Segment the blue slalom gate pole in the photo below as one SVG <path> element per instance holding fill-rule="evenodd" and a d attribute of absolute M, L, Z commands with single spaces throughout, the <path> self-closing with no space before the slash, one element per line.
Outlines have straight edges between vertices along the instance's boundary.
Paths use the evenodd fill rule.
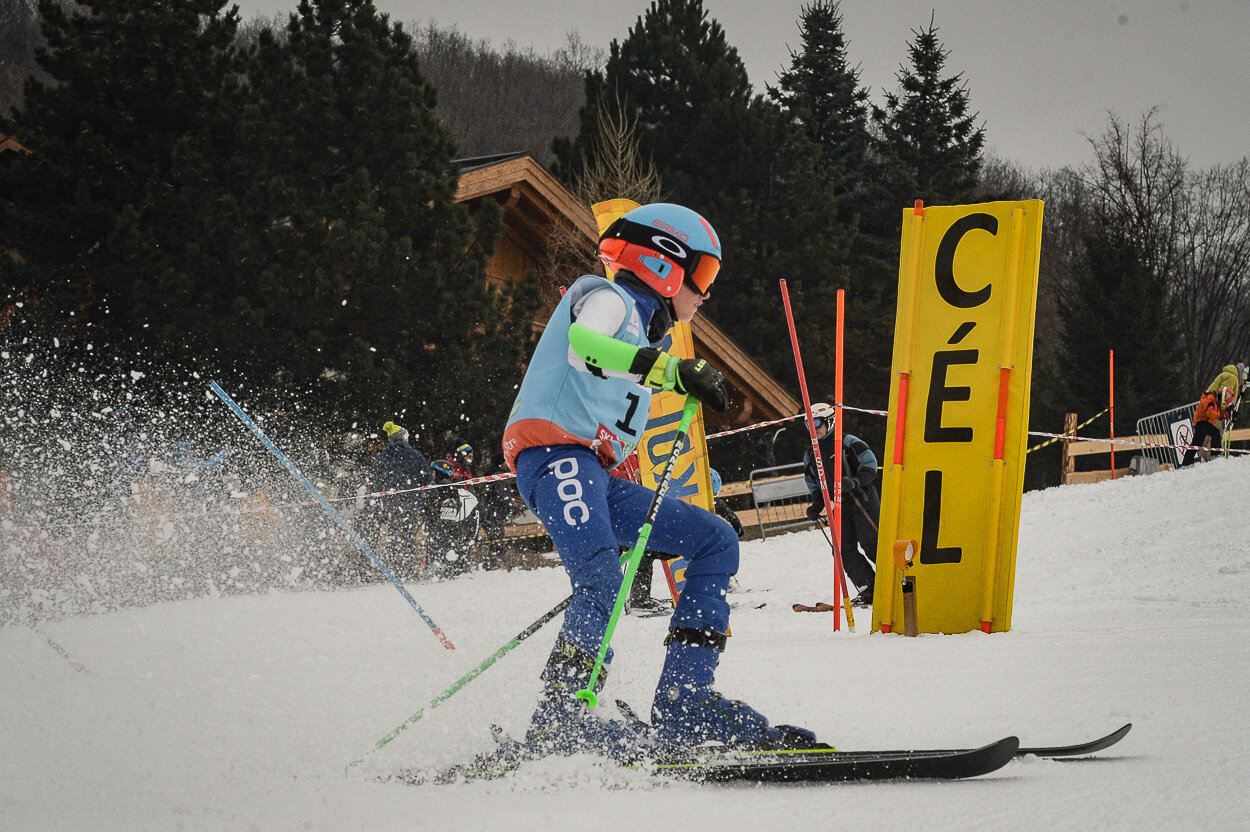
<path fill-rule="evenodd" d="M 209 381 L 210 388 L 258 438 L 265 446 L 302 485 L 336 524 L 340 526 L 348 536 L 397 589 L 448 650 L 455 650 L 454 646 L 443 632 L 427 614 L 403 585 L 377 555 L 315 487 L 215 381 Z"/>

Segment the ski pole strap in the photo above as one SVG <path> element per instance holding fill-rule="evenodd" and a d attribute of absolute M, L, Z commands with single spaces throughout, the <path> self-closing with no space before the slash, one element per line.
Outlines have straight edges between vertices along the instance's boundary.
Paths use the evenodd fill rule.
<path fill-rule="evenodd" d="M 596 684 L 604 663 L 617 622 L 623 613 L 626 602 L 648 541 L 663 498 L 669 487 L 677 458 L 681 455 L 691 423 L 700 403 L 695 397 L 687 396 L 681 419 L 670 454 L 666 461 L 636 542 L 629 554 L 624 576 L 612 611 L 586 688 L 577 692 L 576 698 L 585 701 L 590 709 L 597 706 Z"/>

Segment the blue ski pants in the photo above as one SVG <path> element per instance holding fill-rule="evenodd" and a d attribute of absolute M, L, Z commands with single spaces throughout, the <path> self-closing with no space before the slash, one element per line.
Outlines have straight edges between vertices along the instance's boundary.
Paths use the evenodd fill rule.
<path fill-rule="evenodd" d="M 525 450 L 517 457 L 516 483 L 521 497 L 548 530 L 572 583 L 573 599 L 565 614 L 561 637 L 592 654 L 597 654 L 623 578 L 619 550 L 633 547 L 655 492 L 644 486 L 607 474 L 593 451 L 580 445 L 537 446 Z M 730 614 L 726 594 L 730 577 L 737 572 L 739 562 L 738 537 L 729 524 L 713 513 L 675 498 L 663 498 L 646 549 L 687 558 L 685 585 L 670 625 L 726 633 Z"/>

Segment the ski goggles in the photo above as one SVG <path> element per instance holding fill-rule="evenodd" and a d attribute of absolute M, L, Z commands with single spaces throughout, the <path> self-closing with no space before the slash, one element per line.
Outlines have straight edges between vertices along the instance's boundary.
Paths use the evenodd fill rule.
<path fill-rule="evenodd" d="M 721 264 L 720 259 L 710 254 L 692 249 L 672 235 L 659 228 L 644 225 L 621 218 L 613 223 L 604 233 L 604 240 L 620 240 L 628 244 L 632 244 L 660 255 L 681 270 L 683 278 L 690 281 L 701 294 L 707 294 L 718 274 Z"/>

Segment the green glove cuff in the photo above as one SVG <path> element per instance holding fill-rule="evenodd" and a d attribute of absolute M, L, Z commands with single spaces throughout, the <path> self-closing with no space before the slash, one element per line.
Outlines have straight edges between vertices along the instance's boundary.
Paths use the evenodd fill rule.
<path fill-rule="evenodd" d="M 659 352 L 654 363 L 644 377 L 643 384 L 654 389 L 667 390 L 674 390 L 677 385 L 677 371 L 678 359 L 667 353 Z"/>

